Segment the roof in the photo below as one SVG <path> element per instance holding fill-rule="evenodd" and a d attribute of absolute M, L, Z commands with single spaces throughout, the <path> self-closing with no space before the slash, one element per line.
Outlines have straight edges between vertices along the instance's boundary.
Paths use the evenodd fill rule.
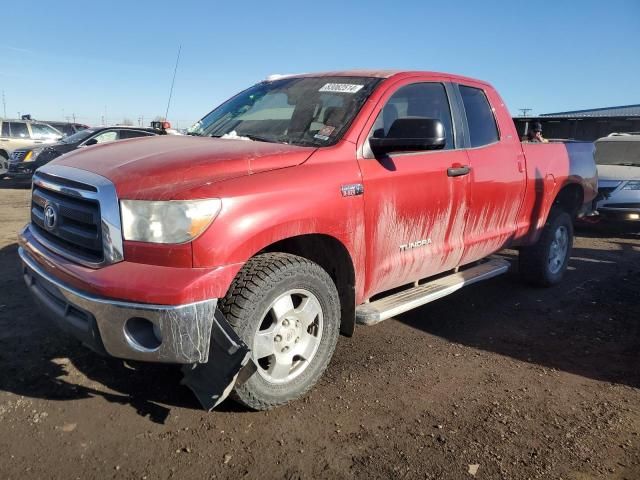
<path fill-rule="evenodd" d="M 443 72 L 427 71 L 401 70 L 383 69 L 378 70 L 374 69 L 355 69 L 353 70 L 330 71 L 283 75 L 274 74 L 269 76 L 272 80 L 288 77 L 327 77 L 331 76 L 338 77 L 342 76 L 379 78 L 386 79 L 397 76 L 412 76 L 416 75 L 437 76 L 448 77 L 455 81 L 467 81 L 489 85 L 486 81 L 460 75 L 452 74 Z"/>
<path fill-rule="evenodd" d="M 640 104 L 633 104 L 631 105 L 627 105 L 590 109 L 570 111 L 552 113 L 540 114 L 539 117 L 574 118 L 605 117 L 636 117 L 634 116 L 640 117 Z"/>
<path fill-rule="evenodd" d="M 612 135 L 605 137 L 599 138 L 596 142 L 620 142 L 624 143 L 629 142 L 640 142 L 640 135 L 634 134 L 630 134 L 628 135 Z"/>

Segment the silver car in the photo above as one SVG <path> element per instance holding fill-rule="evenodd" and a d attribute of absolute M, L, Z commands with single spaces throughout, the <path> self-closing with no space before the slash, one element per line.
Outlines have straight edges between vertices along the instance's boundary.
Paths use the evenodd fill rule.
<path fill-rule="evenodd" d="M 629 221 L 640 221 L 640 133 L 636 134 L 615 134 L 599 139 L 595 143 L 596 147 L 595 156 L 598 169 L 598 180 L 599 199 L 596 206 L 598 214 L 605 219 Z"/>
<path fill-rule="evenodd" d="M 45 123 L 36 121 L 24 120 L 0 119 L 0 178 L 7 172 L 9 159 L 14 150 L 32 147 L 42 144 L 49 144 L 54 143 L 60 139 L 64 134 Z"/>

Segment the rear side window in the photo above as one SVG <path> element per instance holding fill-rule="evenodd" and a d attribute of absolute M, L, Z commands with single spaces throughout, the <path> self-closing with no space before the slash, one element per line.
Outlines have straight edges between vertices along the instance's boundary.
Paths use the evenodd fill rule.
<path fill-rule="evenodd" d="M 10 137 L 10 133 L 9 124 L 8 122 L 3 122 L 2 125 L 2 127 L 0 135 L 3 137 Z"/>
<path fill-rule="evenodd" d="M 125 139 L 142 137 L 154 135 L 152 133 L 140 131 L 132 130 L 121 130 L 120 133 L 120 139 Z"/>
<path fill-rule="evenodd" d="M 460 85 L 459 87 L 465 110 L 470 139 L 471 147 L 479 147 L 497 142 L 499 138 L 498 131 L 494 115 L 486 96 L 483 90 L 476 88 Z"/>
<path fill-rule="evenodd" d="M 11 136 L 15 138 L 29 138 L 29 134 L 26 123 L 16 122 L 10 122 Z"/>

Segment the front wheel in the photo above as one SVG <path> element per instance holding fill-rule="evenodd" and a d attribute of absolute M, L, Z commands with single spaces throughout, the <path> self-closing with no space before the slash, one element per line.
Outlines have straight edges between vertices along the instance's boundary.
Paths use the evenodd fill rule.
<path fill-rule="evenodd" d="M 244 383 L 235 389 L 234 398 L 244 405 L 257 410 L 263 410 L 287 403 L 304 395 L 318 380 L 328 365 L 336 345 L 339 330 L 340 308 L 338 293 L 330 276 L 318 265 L 301 257 L 280 253 L 268 253 L 250 259 L 237 276 L 220 307 L 226 318 L 250 349 L 257 371 Z"/>
<path fill-rule="evenodd" d="M 532 284 L 540 286 L 553 286 L 561 281 L 567 269 L 573 243 L 573 223 L 571 217 L 566 211 L 558 209 L 552 209 L 538 241 L 535 245 L 521 248 L 519 255 L 519 271 L 523 279 Z"/>

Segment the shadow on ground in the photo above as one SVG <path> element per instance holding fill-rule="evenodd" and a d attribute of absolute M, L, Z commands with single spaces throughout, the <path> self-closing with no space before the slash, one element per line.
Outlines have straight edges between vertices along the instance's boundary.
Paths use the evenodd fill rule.
<path fill-rule="evenodd" d="M 625 238 L 638 238 L 634 230 L 630 230 L 606 241 L 613 248 L 605 250 L 574 247 L 569 273 L 561 285 L 547 289 L 536 288 L 521 283 L 517 271 L 517 253 L 506 253 L 514 260 L 512 269 L 507 275 L 469 287 L 439 301 L 397 317 L 401 321 L 417 329 L 457 343 L 511 357 L 515 359 L 602 381 L 640 388 L 640 274 L 640 243 L 625 242 Z M 602 230 L 586 232 L 592 238 L 603 238 Z M 615 232 L 608 230 L 603 233 L 609 235 Z"/>
<path fill-rule="evenodd" d="M 0 250 L 0 269 L 4 274 L 0 282 L 0 389 L 28 397 L 41 398 L 59 401 L 74 400 L 100 396 L 109 402 L 132 405 L 138 414 L 158 423 L 164 422 L 173 406 L 197 409 L 200 405 L 187 388 L 179 385 L 182 374 L 178 366 L 138 363 L 128 363 L 96 354 L 61 332 L 46 320 L 35 306 L 22 280 L 17 245 L 13 244 Z M 79 376 L 76 370 L 86 377 Z"/>
<path fill-rule="evenodd" d="M 521 284 L 515 270 L 504 276 L 469 288 L 396 318 L 416 329 L 461 344 L 511 357 L 515 359 L 603 381 L 640 387 L 640 253 L 637 246 L 618 236 L 613 250 L 575 249 L 566 281 L 553 289 L 537 289 Z M 56 330 L 34 309 L 21 277 L 17 247 L 14 243 L 0 250 L 0 269 L 3 273 L 0 283 L 0 389 L 24 396 L 62 401 L 100 396 L 110 402 L 131 405 L 138 414 L 160 424 L 165 421 L 172 406 L 195 409 L 200 408 L 195 398 L 185 387 L 179 386 L 181 375 L 178 367 L 139 363 L 132 367 L 121 361 L 98 356 Z M 244 411 L 228 400 L 222 407 L 223 411 Z"/>
<path fill-rule="evenodd" d="M 0 176 L 0 189 L 29 189 L 31 186 L 31 179 L 11 179 L 6 177 Z"/>

